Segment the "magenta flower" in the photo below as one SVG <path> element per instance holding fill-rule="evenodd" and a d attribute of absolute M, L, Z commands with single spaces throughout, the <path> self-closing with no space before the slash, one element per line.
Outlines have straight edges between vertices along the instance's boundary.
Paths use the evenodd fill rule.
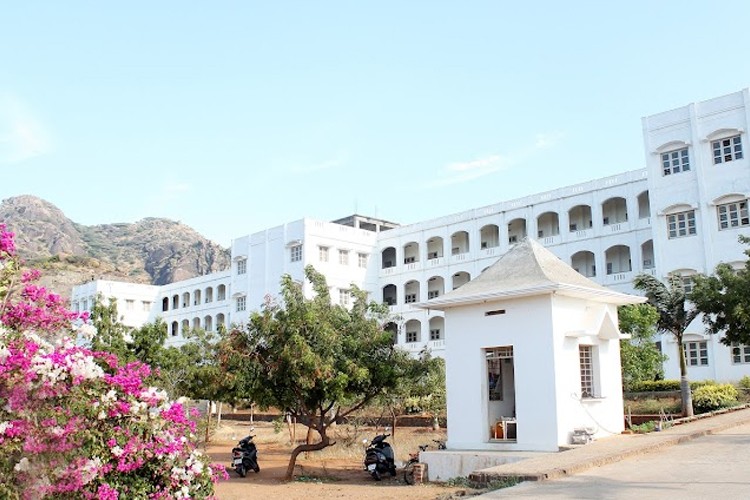
<path fill-rule="evenodd" d="M 39 338 L 73 334 L 72 323 L 87 319 L 87 315 L 67 311 L 60 297 L 33 283 L 39 276 L 38 271 L 29 271 L 17 280 L 22 286 L 0 299 L 0 464 L 9 464 L 11 469 L 3 470 L 4 486 L 11 496 L 26 499 L 80 498 L 87 500 L 117 500 L 121 498 L 186 498 L 201 499 L 212 498 L 213 484 L 226 473 L 221 466 L 208 465 L 206 458 L 197 451 L 193 442 L 194 423 L 182 405 L 167 401 L 163 392 L 144 386 L 143 381 L 150 373 L 150 367 L 141 363 L 121 364 L 113 354 L 93 352 L 65 341 L 58 345 L 49 344 Z M 8 290 L 18 267 L 13 235 L 0 223 L 0 281 L 0 290 Z"/>

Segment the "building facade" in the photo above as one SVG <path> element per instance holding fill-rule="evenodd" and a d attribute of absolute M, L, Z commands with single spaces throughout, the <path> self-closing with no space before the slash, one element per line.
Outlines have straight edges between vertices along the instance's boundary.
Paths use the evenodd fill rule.
<path fill-rule="evenodd" d="M 451 333 L 446 330 L 443 312 L 417 306 L 465 284 L 491 265 L 515 243 L 526 237 L 534 238 L 584 276 L 618 292 L 633 293 L 632 280 L 639 273 L 649 273 L 662 279 L 674 272 L 681 275 L 687 288 L 694 273 L 711 273 L 720 261 L 742 266 L 745 258 L 738 234 L 750 234 L 747 203 L 750 196 L 750 165 L 745 157 L 750 93 L 746 90 L 642 118 L 646 168 L 404 226 L 358 215 L 331 222 L 303 219 L 236 239 L 232 243 L 232 269 L 153 289 L 147 288 L 153 306 L 148 320 L 162 317 L 170 326 L 170 342 L 180 343 L 190 327 L 210 328 L 246 321 L 250 311 L 259 308 L 268 296 L 277 295 L 282 274 L 303 282 L 305 265 L 311 265 L 326 275 L 333 300 L 347 306 L 352 284 L 367 291 L 372 299 L 388 303 L 397 320 L 391 325 L 399 345 L 415 354 L 425 348 L 441 356 Z M 685 345 L 691 379 L 735 380 L 750 373 L 750 346 L 723 346 L 717 336 L 707 336 L 699 319 L 688 328 Z M 663 335 L 659 343 L 669 359 L 665 364 L 666 378 L 678 377 L 677 348 L 672 338 Z M 73 308 L 85 309 L 98 289 L 87 283 L 73 290 Z"/>

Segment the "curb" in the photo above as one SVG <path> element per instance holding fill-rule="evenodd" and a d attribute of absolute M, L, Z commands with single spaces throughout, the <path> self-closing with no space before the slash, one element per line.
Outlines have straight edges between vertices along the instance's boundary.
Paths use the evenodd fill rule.
<path fill-rule="evenodd" d="M 601 456 L 582 459 L 577 462 L 572 458 L 570 466 L 544 469 L 544 465 L 540 467 L 540 472 L 533 473 L 495 472 L 478 470 L 473 472 L 469 475 L 469 480 L 482 484 L 497 480 L 503 480 L 514 479 L 518 481 L 541 481 L 555 479 L 581 472 L 588 469 L 620 461 L 634 456 L 653 452 L 666 447 L 682 443 L 747 423 L 748 421 L 740 421 L 734 420 L 716 424 L 712 427 L 672 436 L 665 436 L 673 427 L 654 434 L 652 441 L 633 446 L 628 449 L 615 452 L 604 452 Z M 677 420 L 674 424 L 679 425 L 702 420 L 707 418 L 750 408 L 750 403 L 740 406 Z"/>

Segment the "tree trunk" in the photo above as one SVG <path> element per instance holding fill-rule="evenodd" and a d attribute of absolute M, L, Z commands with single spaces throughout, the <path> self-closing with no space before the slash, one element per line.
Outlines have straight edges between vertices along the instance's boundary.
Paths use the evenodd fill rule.
<path fill-rule="evenodd" d="M 211 409 L 211 401 L 207 399 L 206 414 L 206 419 L 205 442 L 205 446 L 207 447 L 209 442 L 210 436 Z"/>
<path fill-rule="evenodd" d="M 681 334 L 680 336 L 676 336 L 678 353 L 680 364 L 680 385 L 682 409 L 682 415 L 688 417 L 694 415 L 692 400 L 692 396 L 687 374 L 687 367 Z"/>
<path fill-rule="evenodd" d="M 321 450 L 335 444 L 333 441 L 332 443 L 324 431 L 318 431 L 321 436 L 321 440 L 319 443 L 298 445 L 292 452 L 285 476 L 285 480 L 291 480 L 293 477 L 297 458 L 300 453 L 305 452 Z"/>

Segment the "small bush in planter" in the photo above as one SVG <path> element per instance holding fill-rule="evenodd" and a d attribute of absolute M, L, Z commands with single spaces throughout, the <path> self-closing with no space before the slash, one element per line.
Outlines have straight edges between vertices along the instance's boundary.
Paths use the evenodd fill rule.
<path fill-rule="evenodd" d="M 654 421 L 648 421 L 641 424 L 635 424 L 630 426 L 631 431 L 638 434 L 643 434 L 653 432 L 657 427 L 657 423 Z"/>
<path fill-rule="evenodd" d="M 703 413 L 733 406 L 738 403 L 738 392 L 734 386 L 730 384 L 717 384 L 715 385 L 704 385 L 697 388 L 693 391 L 693 404 L 694 408 L 697 413 Z"/>
<path fill-rule="evenodd" d="M 738 383 L 739 387 L 743 389 L 750 389 L 750 376 L 745 375 L 741 378 Z"/>

